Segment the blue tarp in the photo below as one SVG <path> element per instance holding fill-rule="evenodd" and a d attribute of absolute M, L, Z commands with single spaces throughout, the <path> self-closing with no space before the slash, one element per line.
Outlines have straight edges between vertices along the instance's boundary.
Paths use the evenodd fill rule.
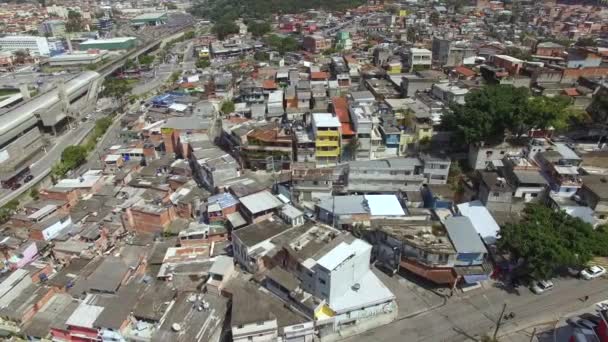
<path fill-rule="evenodd" d="M 174 103 L 175 99 L 174 95 L 168 94 L 164 94 L 154 97 L 152 100 L 153 105 L 156 107 L 168 107 Z"/>
<path fill-rule="evenodd" d="M 489 278 L 488 275 L 484 274 L 481 274 L 477 275 L 465 275 L 463 276 L 464 280 L 467 284 L 474 284 L 488 279 Z"/>

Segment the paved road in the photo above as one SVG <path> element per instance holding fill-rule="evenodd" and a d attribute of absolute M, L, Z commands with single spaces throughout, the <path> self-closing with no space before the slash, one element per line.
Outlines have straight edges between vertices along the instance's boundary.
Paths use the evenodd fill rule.
<path fill-rule="evenodd" d="M 533 294 L 528 290 L 522 288 L 519 295 L 515 293 L 509 293 L 497 288 L 478 290 L 465 297 L 451 297 L 446 305 L 430 310 L 415 317 L 400 320 L 379 328 L 344 340 L 350 342 L 430 341 L 434 342 L 449 341 L 468 341 L 490 332 L 494 329 L 496 320 L 502 308 L 503 302 L 507 304 L 506 312 L 514 312 L 516 316 L 514 320 L 504 321 L 499 332 L 499 336 L 506 336 L 510 341 L 518 331 L 549 322 L 554 322 L 588 305 L 608 298 L 608 279 L 599 279 L 592 281 L 585 281 L 574 279 L 560 279 L 553 282 L 557 285 L 553 291 L 539 296 Z M 579 299 L 587 295 L 591 297 L 586 304 Z"/>

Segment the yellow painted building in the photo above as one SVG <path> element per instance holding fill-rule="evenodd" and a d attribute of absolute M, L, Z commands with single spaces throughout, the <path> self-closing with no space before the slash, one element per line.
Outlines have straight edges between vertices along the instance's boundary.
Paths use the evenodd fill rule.
<path fill-rule="evenodd" d="M 402 66 L 400 62 L 392 62 L 387 64 L 387 73 L 390 74 L 400 74 L 402 71 Z"/>
<path fill-rule="evenodd" d="M 340 129 L 341 125 L 338 118 L 329 113 L 315 113 L 313 116 L 313 130 L 315 137 L 315 155 L 317 166 L 331 166 L 336 165 L 339 161 L 341 153 L 341 133 Z"/>

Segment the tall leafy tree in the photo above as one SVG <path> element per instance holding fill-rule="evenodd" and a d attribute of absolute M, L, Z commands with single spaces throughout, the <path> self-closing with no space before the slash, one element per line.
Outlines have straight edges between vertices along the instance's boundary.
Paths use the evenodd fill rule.
<path fill-rule="evenodd" d="M 502 140 L 507 133 L 518 137 L 526 133 L 532 128 L 545 128 L 552 127 L 558 129 L 565 128 L 569 123 L 572 116 L 576 114 L 570 107 L 570 100 L 565 97 L 550 98 L 546 97 L 532 97 L 527 88 L 517 88 L 510 85 L 495 85 L 472 91 L 466 95 L 464 105 L 454 103 L 450 106 L 450 110 L 442 118 L 442 126 L 456 134 L 458 140 L 467 144 L 492 141 Z"/>
<path fill-rule="evenodd" d="M 128 81 L 122 79 L 110 78 L 106 78 L 103 84 L 104 88 L 102 95 L 107 97 L 111 97 L 117 100 L 122 103 L 123 98 L 130 93 L 132 89 L 132 85 L 130 85 Z"/>
<path fill-rule="evenodd" d="M 523 219 L 518 223 L 508 224 L 501 228 L 497 245 L 500 250 L 510 253 L 515 259 L 522 262 L 521 267 L 528 274 L 537 279 L 547 279 L 553 276 L 556 270 L 565 267 L 580 267 L 585 265 L 595 256 L 608 256 L 608 233 L 603 226 L 594 230 L 591 225 L 562 211 L 556 211 L 539 204 L 534 204 L 526 207 L 523 213 Z"/>
<path fill-rule="evenodd" d="M 66 25 L 66 31 L 69 32 L 81 32 L 83 29 L 83 21 L 81 13 L 76 11 L 70 10 L 68 13 L 68 19 Z"/>
<path fill-rule="evenodd" d="M 228 35 L 238 33 L 239 31 L 239 27 L 231 20 L 225 19 L 223 19 L 217 22 L 216 22 L 212 28 L 212 32 L 217 35 L 218 39 L 222 40 L 228 36 Z"/>
<path fill-rule="evenodd" d="M 62 153 L 61 158 L 62 163 L 70 170 L 75 168 L 83 164 L 86 160 L 87 152 L 86 148 L 80 145 L 73 145 L 65 148 Z"/>

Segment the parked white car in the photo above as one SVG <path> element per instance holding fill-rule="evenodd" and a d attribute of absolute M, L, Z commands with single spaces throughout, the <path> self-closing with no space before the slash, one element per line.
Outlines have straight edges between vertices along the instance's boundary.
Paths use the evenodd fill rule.
<path fill-rule="evenodd" d="M 547 280 L 542 280 L 540 281 L 534 281 L 531 287 L 531 291 L 536 294 L 541 294 L 548 291 L 553 289 L 554 285 L 551 281 Z"/>
<path fill-rule="evenodd" d="M 592 266 L 583 270 L 582 270 L 580 274 L 583 279 L 588 280 L 594 279 L 606 274 L 606 270 L 604 267 L 598 266 Z"/>

